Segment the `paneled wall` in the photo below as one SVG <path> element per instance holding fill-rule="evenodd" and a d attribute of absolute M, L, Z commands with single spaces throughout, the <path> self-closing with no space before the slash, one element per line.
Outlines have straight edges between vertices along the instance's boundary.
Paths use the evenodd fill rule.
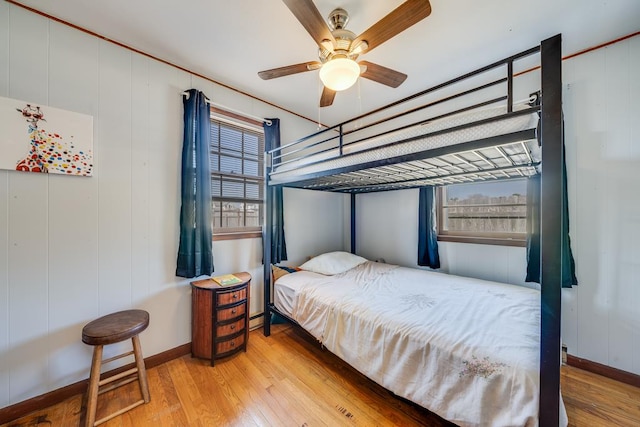
<path fill-rule="evenodd" d="M 565 61 L 563 73 L 565 77 L 564 105 L 572 232 L 580 286 L 573 292 L 564 292 L 563 334 L 571 352 L 585 358 L 638 374 L 640 374 L 640 191 L 640 105 L 637 100 L 640 95 L 640 35 L 611 46 Z"/>
<path fill-rule="evenodd" d="M 134 307 L 149 310 L 152 324 L 141 336 L 145 357 L 191 342 L 190 280 L 174 277 L 178 240 L 180 155 L 182 131 L 182 91 L 195 86 L 217 103 L 260 117 L 281 117 L 284 140 L 313 131 L 316 125 L 205 80 L 9 4 L 0 1 L 0 95 L 90 115 L 94 118 L 95 176 L 88 178 L 0 170 L 0 408 L 87 378 L 92 350 L 81 342 L 81 327 L 100 315 Z M 343 196 L 334 195 L 314 200 L 301 193 L 302 204 L 296 203 L 296 197 L 287 197 L 287 219 L 302 211 L 307 221 L 326 232 L 314 239 L 304 239 L 292 244 L 292 257 L 300 258 L 323 249 L 343 248 L 344 222 L 323 216 L 323 209 L 342 215 L 346 206 Z M 262 239 L 213 242 L 216 272 L 249 271 L 253 276 L 251 314 L 262 312 Z M 309 225 L 290 220 L 287 230 L 291 236 L 297 235 L 296 227 Z M 121 348 L 117 345 L 104 350 L 110 355 Z"/>
<path fill-rule="evenodd" d="M 563 290 L 562 337 L 571 354 L 640 375 L 640 190 L 640 66 L 640 35 L 610 46 L 563 61 L 564 104 L 567 172 L 572 246 L 576 261 L 579 286 Z M 383 257 L 389 262 L 410 266 L 417 266 L 417 220 L 418 190 L 402 191 L 358 196 L 357 223 L 358 253 L 369 258 Z M 442 270 L 450 273 L 523 285 L 526 265 L 526 250 L 522 248 L 448 243 L 440 243 Z M 518 87 L 526 90 L 531 83 L 523 80 Z M 520 78 L 527 80 L 538 77 L 530 73 Z"/>

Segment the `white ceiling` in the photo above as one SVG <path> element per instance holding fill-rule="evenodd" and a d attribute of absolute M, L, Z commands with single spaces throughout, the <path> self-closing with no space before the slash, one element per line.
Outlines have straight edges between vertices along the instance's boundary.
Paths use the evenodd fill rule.
<path fill-rule="evenodd" d="M 563 33 L 563 55 L 569 54 L 638 31 L 640 27 L 640 0 L 431 0 L 432 15 L 360 58 L 409 74 L 408 78 L 397 90 L 364 79 L 346 91 L 338 93 L 332 106 L 319 109 L 318 103 L 321 85 L 316 71 L 265 81 L 256 76 L 258 71 L 317 59 L 317 46 L 281 0 L 118 0 L 98 1 L 76 0 L 16 0 L 23 4 L 198 73 L 310 118 L 328 124 L 333 124 L 401 98 L 445 80 L 534 46 L 544 38 Z M 315 4 L 324 17 L 337 6 L 346 9 L 350 15 L 349 29 L 358 35 L 404 1 L 400 0 L 315 0 Z"/>

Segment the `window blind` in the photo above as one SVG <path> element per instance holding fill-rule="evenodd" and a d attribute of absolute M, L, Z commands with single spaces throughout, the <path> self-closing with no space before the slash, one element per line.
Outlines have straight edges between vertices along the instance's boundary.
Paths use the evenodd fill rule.
<path fill-rule="evenodd" d="M 244 231 L 248 228 L 254 229 L 262 224 L 262 207 L 264 199 L 264 159 L 264 135 L 261 130 L 234 124 L 212 118 L 211 123 L 211 150 L 210 154 L 212 199 L 214 210 L 214 229 L 224 229 L 224 231 Z"/>

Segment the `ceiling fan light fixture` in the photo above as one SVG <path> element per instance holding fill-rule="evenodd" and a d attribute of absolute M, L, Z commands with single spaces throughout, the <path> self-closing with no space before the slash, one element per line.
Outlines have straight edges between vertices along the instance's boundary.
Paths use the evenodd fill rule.
<path fill-rule="evenodd" d="M 338 57 L 327 62 L 321 67 L 319 75 L 324 86 L 334 91 L 341 91 L 350 88 L 357 80 L 360 74 L 360 67 L 355 61 L 345 57 Z"/>

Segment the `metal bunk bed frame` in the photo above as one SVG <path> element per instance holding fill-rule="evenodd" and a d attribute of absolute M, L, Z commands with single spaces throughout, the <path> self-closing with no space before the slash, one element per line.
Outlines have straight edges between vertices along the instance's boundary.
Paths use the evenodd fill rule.
<path fill-rule="evenodd" d="M 318 143 L 310 143 L 308 148 L 337 138 L 339 155 L 343 156 L 345 125 L 392 108 L 416 98 L 496 68 L 507 66 L 507 76 L 482 86 L 446 98 L 449 100 L 493 85 L 506 83 L 507 95 L 499 100 L 507 100 L 507 115 L 524 114 L 513 110 L 513 61 L 540 52 L 541 86 L 542 103 L 531 108 L 539 111 L 540 119 L 539 140 L 542 146 L 542 163 L 545 171 L 541 175 L 541 283 L 540 385 L 539 392 L 539 426 L 558 426 L 560 411 L 560 397 L 561 261 L 562 193 L 563 159 L 561 34 L 541 41 L 540 45 L 428 89 L 291 143 L 267 152 L 265 177 L 266 189 L 266 215 L 263 236 L 264 288 L 264 335 L 269 337 L 271 313 L 275 313 L 291 322 L 296 322 L 278 310 L 272 303 L 271 286 L 271 236 L 273 221 L 272 193 L 277 186 L 304 188 L 351 193 L 351 252 L 355 253 L 356 242 L 355 227 L 356 193 L 389 190 L 450 183 L 455 181 L 438 180 L 446 177 L 437 175 L 435 180 L 416 179 L 404 179 L 401 186 L 372 184 L 365 180 L 365 188 L 350 185 L 328 184 L 317 185 L 313 183 L 328 176 L 343 174 L 340 179 L 344 182 L 344 175 L 365 169 L 375 171 L 404 162 L 423 161 L 433 157 L 450 155 L 461 150 L 459 146 L 464 145 L 464 151 L 471 152 L 493 146 L 537 137 L 519 132 L 422 152 L 304 175 L 298 181 L 279 184 L 270 183 L 270 176 L 274 164 L 283 159 L 283 149 L 292 152 L 303 150 L 297 146 L 324 134 L 329 137 Z M 539 164 L 530 160 L 522 165 L 529 172 Z M 464 177 L 466 173 L 474 173 L 458 166 L 464 172 L 450 173 L 449 176 Z M 414 109 L 392 116 L 392 119 L 411 113 Z M 381 123 L 388 119 L 372 122 L 371 126 Z M 437 101 L 419 108 L 427 107 L 443 101 Z M 500 174 L 510 168 L 498 168 Z M 484 103 L 496 102 L 497 98 Z M 450 114 L 462 112 L 458 110 Z"/>

